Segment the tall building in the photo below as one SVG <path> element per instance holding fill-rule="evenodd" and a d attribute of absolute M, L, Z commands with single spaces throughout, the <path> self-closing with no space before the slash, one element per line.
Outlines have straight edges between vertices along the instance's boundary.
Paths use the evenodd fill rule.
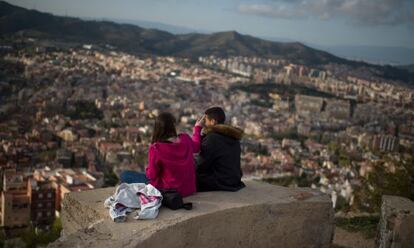
<path fill-rule="evenodd" d="M 329 115 L 331 117 L 336 118 L 334 119 L 346 120 L 350 118 L 351 114 L 351 105 L 350 101 L 339 100 L 335 99 L 327 99 L 326 102 L 326 106 L 325 110 Z"/>
<path fill-rule="evenodd" d="M 27 177 L 21 172 L 17 172 L 14 170 L 9 170 L 4 172 L 3 179 L 3 190 L 1 193 L 1 210 L 0 223 L 2 227 L 7 228 L 19 228 L 28 226 L 30 222 L 30 196 L 28 192 L 27 181 Z"/>
<path fill-rule="evenodd" d="M 324 102 L 324 99 L 320 97 L 309 96 L 305 95 L 296 95 L 295 98 L 295 106 L 297 114 L 302 115 L 307 115 L 311 114 L 320 113 L 322 110 Z"/>
<path fill-rule="evenodd" d="M 30 201 L 31 209 L 31 217 L 32 223 L 36 226 L 49 226 L 53 223 L 55 216 L 56 193 L 56 189 L 52 183 L 48 181 L 39 181 L 34 178 L 30 178 L 28 185 L 28 191 L 30 196 L 31 202 Z"/>
<path fill-rule="evenodd" d="M 363 104 L 357 104 L 354 110 L 353 117 L 355 120 L 359 121 L 368 122 L 377 120 L 382 119 L 380 118 L 384 116 L 381 112 L 379 108 L 375 105 L 371 103 L 367 103 Z"/>
<path fill-rule="evenodd" d="M 376 135 L 373 137 L 372 144 L 372 149 L 376 150 L 387 151 L 396 151 L 399 147 L 399 145 L 398 138 L 394 136 L 390 135 Z"/>

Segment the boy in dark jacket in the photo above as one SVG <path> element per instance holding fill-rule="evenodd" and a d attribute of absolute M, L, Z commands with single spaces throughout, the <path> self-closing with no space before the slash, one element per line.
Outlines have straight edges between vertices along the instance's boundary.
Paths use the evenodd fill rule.
<path fill-rule="evenodd" d="M 240 165 L 240 153 L 241 155 L 240 140 L 243 135 L 243 131 L 240 129 L 229 125 L 225 125 L 225 112 L 219 107 L 215 107 L 205 110 L 205 122 L 204 135 L 201 142 L 201 150 L 198 162 L 196 173 L 197 191 L 216 191 L 220 190 L 227 191 L 237 191 L 246 185 L 241 181 L 242 173 Z"/>

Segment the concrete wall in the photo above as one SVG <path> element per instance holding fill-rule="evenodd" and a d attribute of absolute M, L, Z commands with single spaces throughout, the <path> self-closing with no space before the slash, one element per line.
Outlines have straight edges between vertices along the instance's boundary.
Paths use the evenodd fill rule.
<path fill-rule="evenodd" d="M 157 219 L 144 221 L 140 220 L 134 220 L 131 215 L 125 223 L 115 223 L 109 218 L 108 210 L 103 207 L 103 201 L 114 192 L 114 188 L 103 189 L 67 194 L 63 202 L 62 221 L 65 235 L 49 247 L 104 247 L 256 247 L 331 247 L 334 230 L 334 214 L 329 196 L 304 188 L 296 189 L 281 187 L 257 182 L 249 181 L 246 188 L 236 192 L 212 192 L 198 193 L 184 200 L 193 202 L 193 210 L 189 211 L 183 210 L 174 211 L 162 208 Z"/>
<path fill-rule="evenodd" d="M 414 202 L 406 198 L 395 196 L 384 195 L 382 199 L 381 216 L 377 236 L 377 247 L 384 248 L 409 248 L 414 247 Z"/>

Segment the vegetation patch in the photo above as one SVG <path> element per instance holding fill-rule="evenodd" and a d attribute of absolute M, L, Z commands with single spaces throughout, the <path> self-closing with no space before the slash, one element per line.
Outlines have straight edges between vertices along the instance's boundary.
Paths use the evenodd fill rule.
<path fill-rule="evenodd" d="M 92 119 L 100 119 L 100 121 L 103 117 L 103 112 L 97 108 L 94 102 L 84 101 L 77 101 L 69 112 L 68 115 L 71 119 L 77 120 Z"/>
<path fill-rule="evenodd" d="M 361 217 L 344 218 L 340 217 L 335 219 L 336 226 L 337 226 L 346 230 L 346 231 L 353 232 L 357 232 L 362 233 L 365 238 L 370 239 L 375 237 L 377 229 L 377 226 L 379 222 L 379 216 L 359 216 Z"/>

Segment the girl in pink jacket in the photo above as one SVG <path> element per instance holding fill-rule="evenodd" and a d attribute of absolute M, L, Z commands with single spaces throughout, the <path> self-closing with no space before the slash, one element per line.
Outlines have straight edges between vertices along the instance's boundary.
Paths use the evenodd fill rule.
<path fill-rule="evenodd" d="M 132 171 L 126 171 L 121 174 L 121 182 L 132 183 L 149 183 L 160 190 L 165 189 L 174 188 L 184 197 L 188 196 L 196 192 L 195 171 L 195 164 L 193 154 L 199 152 L 200 148 L 200 134 L 204 117 L 200 118 L 196 123 L 193 129 L 193 133 L 192 137 L 185 133 L 177 134 L 175 126 L 175 119 L 173 115 L 169 113 L 162 113 L 156 118 L 151 143 L 148 154 L 148 164 L 145 174 Z"/>

